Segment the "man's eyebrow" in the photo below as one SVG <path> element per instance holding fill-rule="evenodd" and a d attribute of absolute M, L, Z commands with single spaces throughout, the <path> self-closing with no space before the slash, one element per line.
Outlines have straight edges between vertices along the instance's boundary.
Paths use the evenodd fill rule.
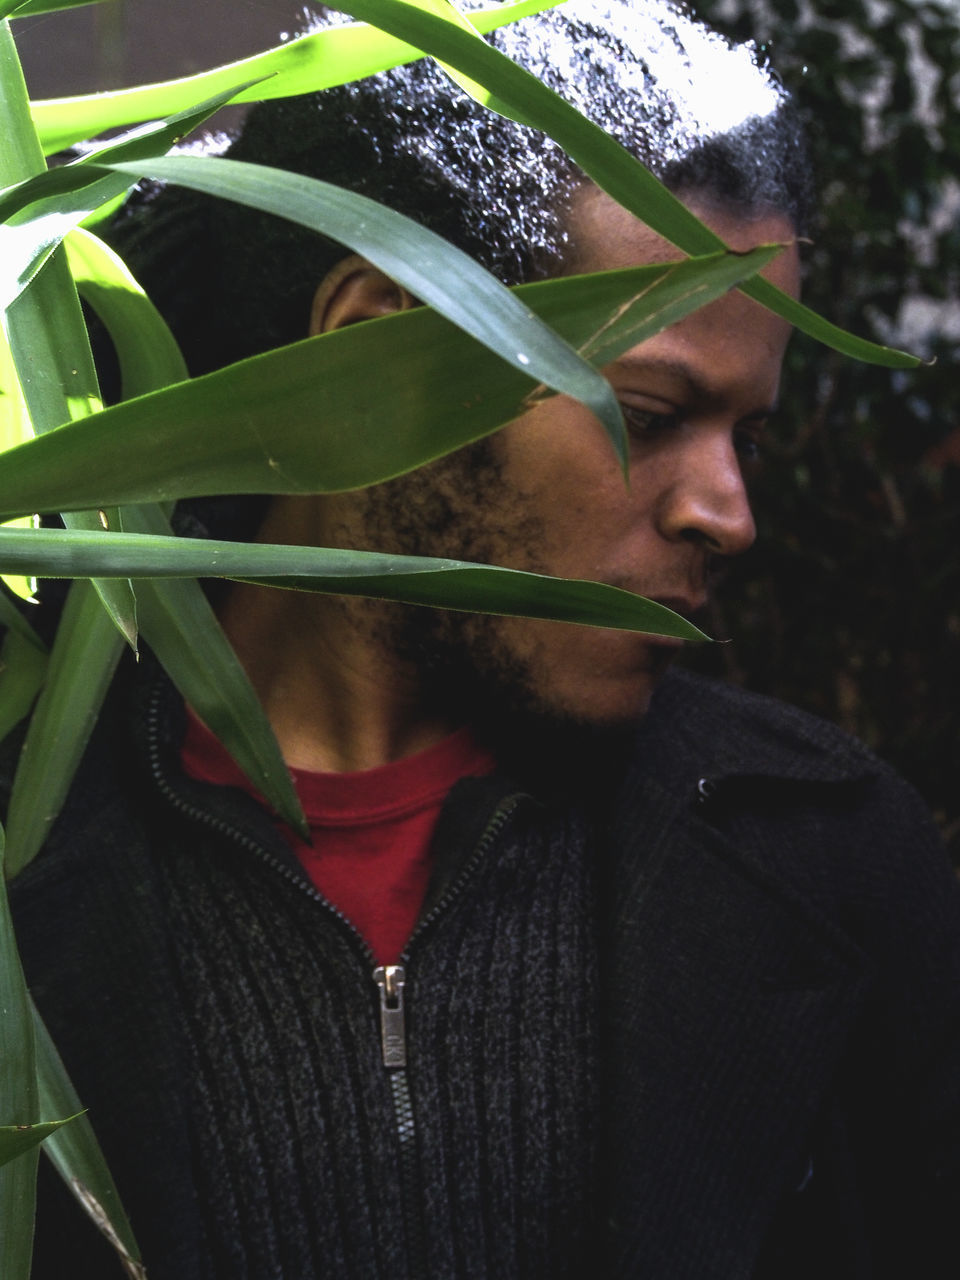
<path fill-rule="evenodd" d="M 687 363 L 681 360 L 632 353 L 627 352 L 612 362 L 614 366 L 626 371 L 635 373 L 650 372 L 665 374 L 680 380 L 688 393 L 702 397 L 711 395 L 711 389 L 705 381 L 695 374 Z"/>
<path fill-rule="evenodd" d="M 707 400 L 716 394 L 714 388 L 700 377 L 685 361 L 655 356 L 634 355 L 628 352 L 613 361 L 612 365 L 630 373 L 652 372 L 676 378 L 683 384 L 685 393 L 693 399 Z M 778 412 L 779 401 L 761 405 L 747 414 L 743 418 L 756 418 L 772 416 Z"/>

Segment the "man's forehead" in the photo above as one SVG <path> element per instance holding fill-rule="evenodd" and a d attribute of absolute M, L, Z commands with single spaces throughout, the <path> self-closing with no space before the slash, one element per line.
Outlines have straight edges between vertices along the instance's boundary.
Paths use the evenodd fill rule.
<path fill-rule="evenodd" d="M 570 239 L 567 269 L 569 273 L 622 268 L 652 263 L 678 261 L 687 255 L 594 185 L 588 183 L 571 197 L 567 223 Z M 773 210 L 751 211 L 731 205 L 708 191 L 678 192 L 683 203 L 734 249 L 741 252 L 762 243 L 795 241 L 795 230 L 788 216 Z"/>
<path fill-rule="evenodd" d="M 567 225 L 570 238 L 568 271 L 579 272 L 620 268 L 657 262 L 674 261 L 684 256 L 681 251 L 594 185 L 590 184 L 577 191 L 571 199 Z"/>

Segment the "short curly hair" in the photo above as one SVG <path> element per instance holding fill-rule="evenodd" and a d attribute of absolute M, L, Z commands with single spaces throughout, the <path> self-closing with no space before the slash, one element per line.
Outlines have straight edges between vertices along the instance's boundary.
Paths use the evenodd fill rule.
<path fill-rule="evenodd" d="M 567 241 L 565 215 L 570 196 L 586 179 L 558 145 L 541 133 L 495 114 L 470 98 L 429 58 L 322 93 L 258 104 L 225 154 L 322 178 L 378 200 L 425 225 L 467 252 L 509 285 L 547 277 L 562 269 Z M 705 192 L 738 208 L 784 212 L 800 234 L 805 230 L 811 204 L 809 166 L 802 128 L 785 92 L 751 45 L 732 45 L 670 0 L 569 0 L 560 6 L 496 31 L 491 42 L 602 126 L 675 192 Z M 114 228 L 113 238 L 170 322 L 194 375 L 304 336 L 315 285 L 346 250 L 290 222 L 186 191 L 151 187 L 136 195 Z"/>

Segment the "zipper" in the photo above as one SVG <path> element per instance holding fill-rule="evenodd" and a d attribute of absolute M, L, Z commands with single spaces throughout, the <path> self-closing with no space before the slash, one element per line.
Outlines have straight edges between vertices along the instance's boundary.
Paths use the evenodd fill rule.
<path fill-rule="evenodd" d="M 383 1066 L 388 1073 L 399 1154 L 401 1203 L 404 1222 L 409 1276 L 417 1278 L 429 1276 L 426 1242 L 421 1211 L 421 1181 L 416 1146 L 416 1125 L 406 1065 L 406 1031 L 404 1001 L 405 969 L 403 965 L 387 965 L 374 968 L 373 976 L 380 998 L 381 1051 Z"/>
<path fill-rule="evenodd" d="M 435 906 L 416 924 L 397 965 L 373 966 L 372 977 L 378 991 L 381 1060 L 388 1074 L 399 1155 L 401 1200 L 405 1228 L 409 1276 L 428 1280 L 428 1260 L 421 1210 L 421 1179 L 416 1143 L 416 1123 L 407 1071 L 407 1035 L 404 993 L 411 948 L 421 935 L 457 900 L 526 793 L 514 791 L 499 802 L 470 855 Z M 373 951 L 348 917 L 291 868 L 272 855 L 261 843 L 230 823 L 185 800 L 168 780 L 161 764 L 159 722 L 161 689 L 158 685 L 151 698 L 147 718 L 149 765 L 156 787 L 172 807 L 186 817 L 241 847 L 319 904 L 350 934 L 370 966 L 374 963 Z"/>
<path fill-rule="evenodd" d="M 398 965 L 380 966 L 373 973 L 380 997 L 381 1054 L 384 1067 L 389 1073 L 400 1158 L 402 1207 L 406 1230 L 408 1271 L 413 1280 L 429 1280 L 428 1254 L 421 1208 L 423 1201 L 420 1164 L 417 1156 L 416 1123 L 407 1068 L 405 984 L 411 949 L 424 932 L 459 898 L 493 843 L 524 796 L 515 792 L 499 803 L 469 857 L 439 901 L 415 927 Z"/>
<path fill-rule="evenodd" d="M 159 791 L 173 808 L 193 821 L 230 841 L 256 857 L 289 883 L 295 886 L 320 905 L 352 936 L 365 958 L 368 966 L 373 964 L 373 953 L 363 937 L 346 915 L 324 897 L 319 891 L 292 868 L 276 858 L 258 841 L 235 826 L 184 799 L 167 779 L 160 758 L 160 735 L 159 724 L 161 687 L 157 685 L 149 703 L 147 719 L 149 765 L 153 779 Z"/>

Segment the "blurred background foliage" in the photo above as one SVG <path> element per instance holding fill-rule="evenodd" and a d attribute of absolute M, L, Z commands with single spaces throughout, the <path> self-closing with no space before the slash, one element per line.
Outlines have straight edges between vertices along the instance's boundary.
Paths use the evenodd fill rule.
<path fill-rule="evenodd" d="M 796 338 L 788 355 L 782 402 L 757 494 L 759 537 L 755 551 L 730 569 L 719 597 L 713 633 L 734 637 L 735 643 L 697 652 L 693 663 L 826 716 L 864 739 L 909 778 L 930 803 L 960 864 L 960 378 L 957 371 L 960 321 L 960 6 L 956 0 L 694 0 L 699 15 L 735 38 L 754 38 L 800 103 L 810 126 L 822 213 L 806 256 L 805 301 L 845 327 L 936 359 L 935 365 L 904 375 L 850 362 Z"/>
<path fill-rule="evenodd" d="M 955 362 L 960 330 L 960 0 L 692 0 L 699 15 L 735 38 L 755 38 L 809 118 L 823 212 L 807 253 L 806 300 L 842 326 L 917 351 L 937 363 L 910 375 L 856 365 L 798 338 L 790 348 L 782 408 L 757 494 L 761 538 L 752 554 L 731 568 L 716 606 L 713 631 L 735 642 L 695 652 L 692 663 L 820 713 L 857 734 L 901 769 L 928 799 L 960 864 L 960 385 Z M 161 23 L 152 0 L 114 0 L 88 9 L 23 20 L 19 47 L 34 96 L 79 92 L 187 73 L 249 53 L 298 27 L 299 0 L 166 0 Z"/>

